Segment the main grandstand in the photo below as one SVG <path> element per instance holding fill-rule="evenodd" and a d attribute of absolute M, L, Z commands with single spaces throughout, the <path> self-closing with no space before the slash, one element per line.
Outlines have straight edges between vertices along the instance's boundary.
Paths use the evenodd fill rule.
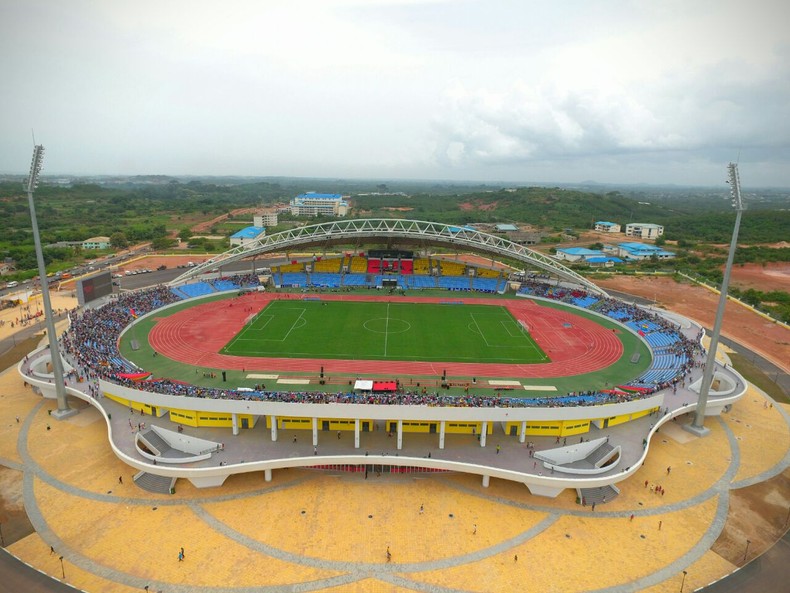
<path fill-rule="evenodd" d="M 647 456 L 649 439 L 665 423 L 694 410 L 700 377 L 702 330 L 685 319 L 619 301 L 552 259 L 506 240 L 469 229 L 418 221 L 362 220 L 309 226 L 269 236 L 231 250 L 183 274 L 170 285 L 124 294 L 96 308 L 75 313 L 63 339 L 70 371 L 68 394 L 87 400 L 104 414 L 115 454 L 139 471 L 139 484 L 170 489 L 180 477 L 200 487 L 218 486 L 234 473 L 263 472 L 266 481 L 280 468 L 305 467 L 350 471 L 420 472 L 451 471 L 478 474 L 487 486 L 491 477 L 524 483 L 533 494 L 553 497 L 570 487 L 589 501 L 614 499 L 618 482 L 632 475 Z M 290 340 L 307 320 L 333 316 L 333 304 L 380 303 L 385 306 L 382 337 L 395 340 L 393 306 L 417 308 L 428 301 L 458 311 L 472 306 L 505 308 L 509 313 L 486 329 L 473 315 L 468 334 L 483 338 L 493 350 L 501 347 L 507 336 L 519 342 L 528 334 L 548 354 L 548 361 L 483 364 L 456 360 L 440 352 L 413 361 L 377 355 L 369 359 L 275 354 L 259 358 L 230 352 L 240 331 L 258 324 L 264 329 L 277 314 L 287 325 L 265 339 Z M 743 395 L 744 381 L 730 369 L 719 368 L 706 415 L 718 414 Z M 47 397 L 54 397 L 46 349 L 31 354 L 18 368 L 27 381 Z M 528 280 L 513 281 L 503 265 L 470 265 L 447 249 L 504 258 L 523 266 Z M 255 274 L 255 258 L 305 247 L 321 248 L 322 256 L 293 256 L 263 277 Z M 471 438 L 479 444 L 479 454 L 454 455 L 454 446 Z M 221 269 L 237 261 L 250 261 L 250 274 L 225 274 Z M 492 438 L 499 447 L 522 448 L 523 456 L 489 454 Z M 268 308 L 279 303 L 295 311 L 292 318 Z M 335 256 L 322 255 L 329 246 L 342 246 Z M 143 413 L 144 420 L 133 423 L 129 412 Z M 443 247 L 445 254 L 430 253 L 429 247 Z"/>

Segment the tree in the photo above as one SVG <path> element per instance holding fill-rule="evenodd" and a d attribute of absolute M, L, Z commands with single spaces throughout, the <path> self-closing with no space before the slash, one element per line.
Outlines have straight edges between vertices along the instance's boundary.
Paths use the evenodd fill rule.
<path fill-rule="evenodd" d="M 110 236 L 110 245 L 116 249 L 123 249 L 128 247 L 129 243 L 126 236 L 123 232 L 118 231 L 114 233 Z"/>
<path fill-rule="evenodd" d="M 658 246 L 664 246 L 666 243 L 666 239 L 663 237 L 665 236 L 660 236 L 655 239 L 655 245 Z"/>
<path fill-rule="evenodd" d="M 178 236 L 183 241 L 188 241 L 193 235 L 192 230 L 188 227 L 182 227 L 182 228 L 179 232 Z"/>
<path fill-rule="evenodd" d="M 151 245 L 152 249 L 156 250 L 160 250 L 167 249 L 171 247 L 175 244 L 175 240 L 168 237 L 157 237 L 151 241 Z"/>

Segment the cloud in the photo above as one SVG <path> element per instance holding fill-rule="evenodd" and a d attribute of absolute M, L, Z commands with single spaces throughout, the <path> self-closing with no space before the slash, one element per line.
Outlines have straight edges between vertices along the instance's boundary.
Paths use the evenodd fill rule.
<path fill-rule="evenodd" d="M 790 110 L 790 70 L 785 59 L 778 76 L 752 77 L 748 80 L 727 74 L 743 65 L 722 64 L 696 71 L 675 74 L 640 84 L 626 85 L 570 86 L 551 79 L 531 84 L 524 80 L 494 89 L 457 84 L 445 92 L 433 124 L 437 161 L 452 168 L 525 163 L 603 155 L 608 158 L 642 153 L 693 154 L 698 157 L 713 156 L 722 148 L 740 147 L 745 151 L 765 151 L 768 147 L 785 153 L 790 145 L 790 120 L 785 116 Z"/>

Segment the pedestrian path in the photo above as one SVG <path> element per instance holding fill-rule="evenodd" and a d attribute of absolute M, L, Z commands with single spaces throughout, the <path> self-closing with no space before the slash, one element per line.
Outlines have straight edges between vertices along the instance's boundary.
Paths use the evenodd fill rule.
<path fill-rule="evenodd" d="M 106 447 L 106 425 L 92 407 L 67 420 L 53 423 L 47 412 L 55 403 L 39 399 L 8 373 L 0 375 L 0 393 L 12 416 L 4 419 L 0 436 L 0 461 L 22 473 L 25 506 L 36 533 L 8 546 L 11 552 L 58 578 L 64 569 L 66 581 L 91 592 L 149 591 L 232 593 L 283 593 L 296 590 L 347 593 L 426 591 L 431 592 L 559 591 L 662 592 L 679 591 L 679 577 L 684 569 L 689 592 L 736 568 L 710 549 L 727 521 L 731 489 L 763 476 L 772 476 L 790 466 L 790 431 L 785 409 L 763 406 L 764 396 L 753 388 L 728 416 L 707 420 L 711 435 L 700 440 L 665 427 L 652 439 L 651 453 L 634 478 L 622 483 L 620 497 L 593 510 L 578 504 L 571 490 L 554 500 L 532 496 L 522 484 L 492 479 L 488 489 L 474 475 L 446 474 L 432 477 L 337 475 L 299 469 L 279 470 L 268 484 L 260 473 L 232 476 L 221 489 L 197 490 L 181 479 L 175 495 L 155 495 L 134 487 L 130 470 Z M 766 425 L 773 450 L 767 462 L 761 452 L 767 443 L 759 425 Z M 178 560 L 180 547 L 186 548 L 183 563 Z"/>

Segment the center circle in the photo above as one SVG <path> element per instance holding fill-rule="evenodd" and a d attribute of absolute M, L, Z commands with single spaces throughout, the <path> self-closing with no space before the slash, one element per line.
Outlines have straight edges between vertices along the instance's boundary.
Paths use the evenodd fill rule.
<path fill-rule="evenodd" d="M 408 322 L 400 319 L 392 318 L 374 318 L 363 323 L 363 328 L 374 333 L 403 333 L 411 329 L 411 324 Z"/>

